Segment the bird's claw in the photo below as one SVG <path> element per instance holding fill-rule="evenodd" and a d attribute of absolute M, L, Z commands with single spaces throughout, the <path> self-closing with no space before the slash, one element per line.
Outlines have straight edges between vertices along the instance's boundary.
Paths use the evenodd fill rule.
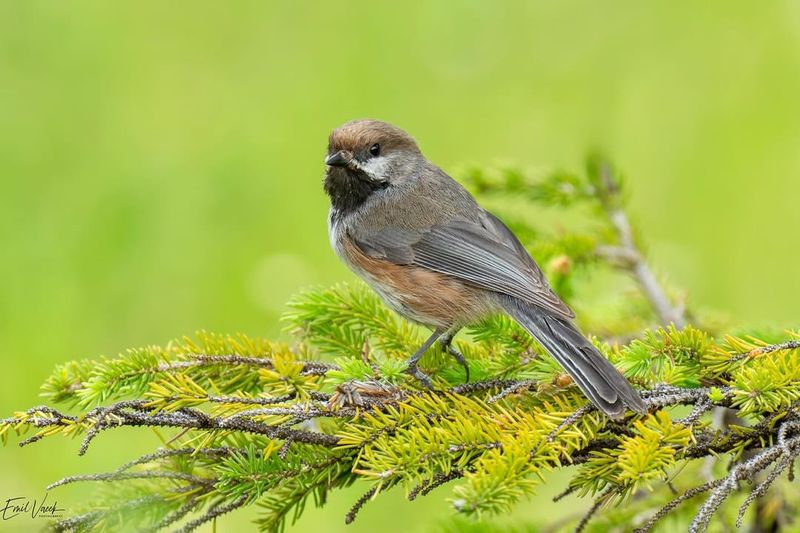
<path fill-rule="evenodd" d="M 469 366 L 465 358 L 461 352 L 451 345 L 447 345 L 447 352 L 461 364 L 465 371 L 466 378 L 465 379 L 465 383 L 468 383 L 470 379 L 470 371 Z"/>
<path fill-rule="evenodd" d="M 421 384 L 421 385 L 430 390 L 433 390 L 433 383 L 430 377 L 428 376 L 418 368 L 416 363 L 411 363 L 407 368 L 406 372 L 416 378 Z"/>

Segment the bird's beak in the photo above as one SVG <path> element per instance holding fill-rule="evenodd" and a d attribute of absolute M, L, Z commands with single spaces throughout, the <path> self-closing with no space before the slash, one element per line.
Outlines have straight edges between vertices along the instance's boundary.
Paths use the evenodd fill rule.
<path fill-rule="evenodd" d="M 336 152 L 328 155 L 325 160 L 325 164 L 329 166 L 342 167 L 347 167 L 350 163 L 353 157 L 349 153 L 343 150 L 340 150 Z"/>

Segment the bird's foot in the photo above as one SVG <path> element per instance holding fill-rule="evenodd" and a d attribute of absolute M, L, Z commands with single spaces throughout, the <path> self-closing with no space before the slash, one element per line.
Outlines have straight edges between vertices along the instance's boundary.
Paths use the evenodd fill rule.
<path fill-rule="evenodd" d="M 417 365 L 417 361 L 409 362 L 406 372 L 416 378 L 421 384 L 421 385 L 430 390 L 433 390 L 433 383 L 430 377 L 420 370 Z"/>
<path fill-rule="evenodd" d="M 440 344 L 441 348 L 454 358 L 464 368 L 466 377 L 465 383 L 470 381 L 470 370 L 467 361 L 460 351 L 452 345 L 453 336 L 445 335 L 440 340 Z"/>
<path fill-rule="evenodd" d="M 469 366 L 465 358 L 461 352 L 457 349 L 451 345 L 447 347 L 447 352 L 453 357 L 461 364 L 465 371 L 465 383 L 468 383 L 470 380 L 470 371 Z"/>

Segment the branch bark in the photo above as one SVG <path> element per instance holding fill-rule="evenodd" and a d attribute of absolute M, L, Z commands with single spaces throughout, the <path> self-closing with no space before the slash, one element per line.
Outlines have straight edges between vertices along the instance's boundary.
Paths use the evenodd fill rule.
<path fill-rule="evenodd" d="M 666 292 L 649 266 L 636 244 L 632 227 L 626 213 L 622 208 L 619 199 L 619 187 L 613 173 L 612 167 L 606 161 L 599 162 L 598 177 L 603 189 L 598 195 L 609 220 L 615 230 L 620 241 L 620 247 L 604 247 L 598 250 L 601 255 L 619 260 L 635 279 L 650 303 L 659 320 L 662 325 L 674 324 L 678 328 L 683 328 L 687 323 L 683 307 L 673 305 L 667 296 Z"/>

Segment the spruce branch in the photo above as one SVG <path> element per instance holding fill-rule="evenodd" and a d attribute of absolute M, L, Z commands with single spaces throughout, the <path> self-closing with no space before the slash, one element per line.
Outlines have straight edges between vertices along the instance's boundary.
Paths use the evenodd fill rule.
<path fill-rule="evenodd" d="M 491 377 L 467 384 L 441 382 L 438 391 L 418 390 L 414 382 L 365 381 L 356 367 L 350 381 L 320 373 L 309 381 L 303 376 L 310 363 L 297 358 L 274 366 L 258 393 L 215 395 L 198 386 L 203 377 L 183 378 L 169 364 L 161 369 L 172 385 L 167 390 L 157 375 L 150 380 L 150 391 L 137 400 L 124 400 L 74 415 L 43 405 L 1 420 L 0 434 L 37 432 L 23 444 L 54 435 L 84 436 L 81 453 L 100 432 L 126 426 L 172 428 L 179 431 L 175 449 L 161 449 L 128 462 L 112 473 L 70 476 L 50 487 L 81 481 L 102 481 L 110 484 L 172 482 L 158 494 L 169 503 L 148 527 L 179 522 L 199 513 L 182 527 L 187 527 L 256 501 L 260 494 L 276 499 L 268 528 L 280 526 L 292 505 L 301 505 L 307 497 L 361 480 L 372 480 L 372 487 L 347 518 L 351 520 L 370 499 L 398 485 L 405 485 L 412 500 L 458 478 L 453 506 L 463 514 L 484 514 L 509 509 L 524 494 L 534 491 L 538 479 L 567 463 L 581 467 L 567 492 L 579 495 L 596 494 L 597 511 L 629 498 L 640 489 L 673 478 L 667 472 L 692 466 L 697 459 L 728 454 L 734 460 L 749 451 L 757 455 L 741 463 L 723 480 L 690 493 L 713 491 L 698 512 L 694 528 L 700 532 L 743 480 L 754 480 L 757 473 L 772 468 L 768 477 L 759 483 L 743 507 L 764 494 L 800 453 L 798 394 L 766 395 L 755 403 L 736 402 L 743 390 L 752 398 L 755 392 L 747 379 L 762 379 L 752 368 L 791 369 L 793 373 L 779 376 L 784 383 L 800 383 L 798 349 L 785 343 L 760 345 L 758 353 L 742 360 L 730 337 L 720 344 L 688 328 L 672 328 L 654 331 L 612 353 L 612 359 L 643 387 L 641 393 L 652 414 L 613 423 L 595 410 L 569 382 L 562 383 L 544 354 L 529 363 L 540 376 L 552 371 L 550 380 L 511 379 Z M 754 422 L 710 432 L 703 415 L 715 407 L 734 408 Z M 703 387 L 685 386 L 680 366 L 691 365 Z M 643 350 L 649 351 L 654 371 L 643 373 L 638 365 Z M 674 502 L 653 517 L 662 517 L 687 498 L 686 492 L 673 495 Z M 690 412 L 681 418 L 670 414 L 678 406 L 690 406 Z M 110 519 L 92 512 L 78 523 Z M 709 357 L 717 364 L 705 368 L 701 362 Z M 516 365 L 516 372 L 527 376 L 529 369 Z M 293 382 L 294 392 L 285 394 L 286 382 Z M 185 398 L 192 398 L 196 404 L 184 407 Z M 727 372 L 717 372 L 724 358 Z M 216 374 L 216 365 L 203 367 Z"/>
<path fill-rule="evenodd" d="M 749 335 L 717 338 L 699 326 L 687 326 L 684 310 L 672 302 L 643 258 L 624 208 L 619 180 L 605 161 L 592 159 L 584 176 L 564 172 L 537 176 L 517 171 L 473 172 L 466 180 L 486 197 L 518 196 L 538 205 L 595 206 L 598 231 L 549 235 L 520 218 L 508 222 L 546 269 L 556 291 L 569 300 L 576 275 L 606 264 L 637 280 L 640 292 L 594 343 L 639 390 L 650 412 L 612 422 L 590 404 L 554 360 L 509 317 L 488 317 L 457 341 L 475 380 L 463 384 L 463 369 L 436 345 L 421 359 L 420 366 L 436 380 L 434 390 L 424 389 L 406 374 L 404 360 L 421 344 L 422 329 L 398 318 L 363 284 L 311 290 L 292 298 L 283 322 L 294 337 L 292 345 L 241 335 L 196 334 L 165 345 L 132 349 L 114 357 L 64 363 L 43 385 L 43 396 L 64 409 L 41 405 L 0 420 L 0 441 L 18 438 L 21 446 L 58 436 L 83 438 L 77 454 L 88 453 L 92 441 L 117 428 L 158 428 L 168 434 L 163 448 L 144 450 L 112 472 L 64 477 L 48 489 L 77 482 L 97 481 L 97 497 L 84 509 L 54 525 L 60 531 L 116 530 L 123 524 L 148 532 L 170 528 L 188 532 L 225 514 L 255 503 L 261 512 L 256 524 L 263 531 L 278 531 L 301 516 L 307 502 L 324 505 L 329 494 L 357 483 L 364 492 L 344 518 L 349 524 L 374 499 L 391 490 L 405 490 L 409 501 L 436 491 L 451 490 L 454 511 L 465 516 L 490 516 L 510 510 L 555 472 L 571 467 L 572 479 L 559 497 L 592 498 L 591 512 L 570 522 L 578 529 L 611 525 L 648 531 L 669 514 L 694 531 L 704 531 L 714 520 L 741 519 L 755 500 L 782 504 L 776 495 L 794 490 L 787 481 L 800 450 L 800 343 L 795 332 L 778 342 Z M 711 458 L 729 460 L 732 469 L 706 481 L 702 476 L 703 462 Z M 737 416 L 712 426 L 712 413 L 723 408 Z M 643 329 L 655 316 L 662 327 Z"/>

